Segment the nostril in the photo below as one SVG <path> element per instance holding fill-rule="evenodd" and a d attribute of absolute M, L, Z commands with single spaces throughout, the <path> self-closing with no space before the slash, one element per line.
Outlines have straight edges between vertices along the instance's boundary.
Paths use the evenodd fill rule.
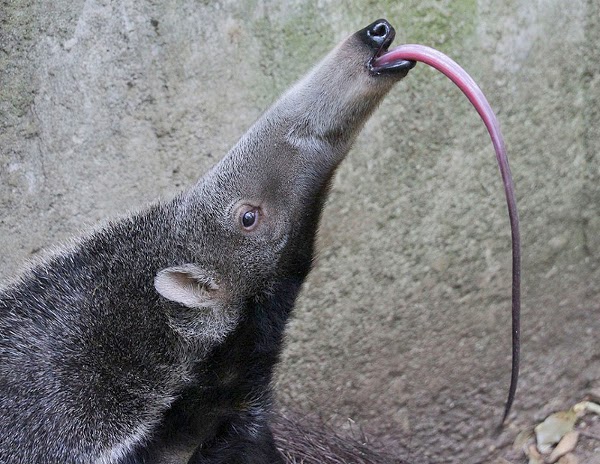
<path fill-rule="evenodd" d="M 378 50 L 390 44 L 394 38 L 395 32 L 393 27 L 384 19 L 379 19 L 360 31 L 358 33 L 364 43 L 373 48 Z"/>
<path fill-rule="evenodd" d="M 389 32 L 389 25 L 386 23 L 381 22 L 379 23 L 374 25 L 370 33 L 372 37 L 379 37 L 385 39 Z"/>

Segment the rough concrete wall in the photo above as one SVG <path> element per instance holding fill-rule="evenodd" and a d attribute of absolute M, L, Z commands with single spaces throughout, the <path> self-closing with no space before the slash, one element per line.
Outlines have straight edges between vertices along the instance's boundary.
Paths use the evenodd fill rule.
<path fill-rule="evenodd" d="M 420 463 L 477 463 L 508 452 L 514 435 L 552 409 L 569 406 L 600 379 L 599 315 L 600 149 L 600 8 L 595 0 L 502 0 L 348 2 L 295 0 L 259 2 L 219 1 L 0 0 L 0 276 L 14 275 L 27 259 L 104 219 L 140 207 L 157 196 L 168 196 L 194 181 L 228 149 L 269 103 L 340 39 L 381 16 L 395 24 L 399 42 L 419 42 L 435 46 L 461 62 L 483 88 L 499 116 L 508 146 L 520 204 L 524 246 L 523 373 L 511 425 L 498 439 L 490 436 L 501 415 L 509 378 L 510 243 L 506 210 L 493 152 L 483 126 L 460 92 L 440 75 L 420 64 L 392 93 L 366 127 L 349 158 L 339 170 L 321 228 L 318 263 L 301 296 L 278 378 L 280 402 L 296 409 L 316 409 L 342 426 L 350 416 L 371 432 L 384 436 L 390 448 Z"/>

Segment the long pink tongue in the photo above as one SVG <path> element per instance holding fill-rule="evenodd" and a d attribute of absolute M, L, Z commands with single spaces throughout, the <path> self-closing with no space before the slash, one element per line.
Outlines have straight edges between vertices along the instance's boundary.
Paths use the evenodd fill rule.
<path fill-rule="evenodd" d="M 504 186 L 510 221 L 512 241 L 512 363 L 511 380 L 508 397 L 505 407 L 502 423 L 506 420 L 514 400 L 518 380 L 519 368 L 520 338 L 520 241 L 519 222 L 513 182 L 504 142 L 497 119 L 482 91 L 471 77 L 454 61 L 442 53 L 429 47 L 415 44 L 406 44 L 398 47 L 377 58 L 373 63 L 373 67 L 381 67 L 400 60 L 418 61 L 429 65 L 440 71 L 455 83 L 471 102 L 483 120 L 492 140 Z"/>

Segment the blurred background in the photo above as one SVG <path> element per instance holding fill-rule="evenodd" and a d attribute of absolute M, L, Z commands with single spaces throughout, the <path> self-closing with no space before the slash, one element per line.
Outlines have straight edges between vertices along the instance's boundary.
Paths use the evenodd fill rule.
<path fill-rule="evenodd" d="M 320 230 L 318 260 L 298 303 L 276 381 L 279 408 L 318 415 L 335 429 L 360 428 L 394 454 L 415 463 L 523 462 L 519 440 L 549 413 L 570 407 L 600 385 L 600 6 L 597 0 L 437 0 L 355 1 L 311 0 L 257 1 L 145 0 L 0 0 L 0 277 L 7 280 L 33 257 L 106 219 L 140 208 L 158 197 L 167 198 L 191 184 L 228 151 L 256 118 L 287 88 L 344 37 L 384 16 L 397 30 L 396 43 L 420 43 L 436 47 L 459 62 L 481 86 L 498 116 L 507 144 L 519 202 L 523 245 L 522 377 L 512 415 L 500 437 L 491 434 L 501 418 L 510 378 L 510 234 L 504 196 L 491 142 L 477 114 L 457 88 L 442 75 L 421 63 L 395 87 L 369 122 L 336 177 Z"/>

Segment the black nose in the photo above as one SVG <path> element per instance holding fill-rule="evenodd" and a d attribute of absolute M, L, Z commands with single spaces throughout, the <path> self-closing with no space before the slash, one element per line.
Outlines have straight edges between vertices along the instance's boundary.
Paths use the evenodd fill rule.
<path fill-rule="evenodd" d="M 395 36 L 395 29 L 384 19 L 379 19 L 360 31 L 358 33 L 364 43 L 370 47 L 376 50 L 387 48 L 392 42 Z"/>

